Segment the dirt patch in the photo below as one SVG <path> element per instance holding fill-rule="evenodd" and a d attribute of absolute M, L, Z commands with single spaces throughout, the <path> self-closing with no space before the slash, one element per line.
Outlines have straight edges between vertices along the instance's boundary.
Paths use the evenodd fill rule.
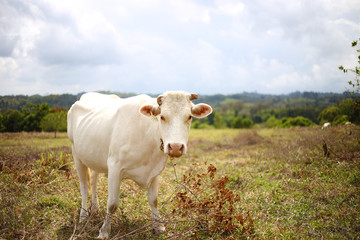
<path fill-rule="evenodd" d="M 12 145 L 8 148 L 3 148 L 4 144 L 0 149 L 0 171 L 3 171 L 3 168 L 6 167 L 12 170 L 18 170 L 26 168 L 30 164 L 35 161 L 41 159 L 41 156 L 44 152 L 24 145 Z M 71 154 L 71 148 L 66 146 L 60 147 L 55 147 L 47 149 L 45 152 L 62 152 L 66 154 Z"/>
<path fill-rule="evenodd" d="M 5 166 L 10 169 L 17 170 L 22 169 L 32 162 L 35 161 L 41 157 L 41 152 L 35 151 L 29 147 L 23 146 L 17 146 L 9 149 L 0 148 L 0 171 L 2 171 Z"/>
<path fill-rule="evenodd" d="M 254 130 L 255 131 L 251 131 L 243 132 L 239 133 L 234 139 L 232 143 L 230 143 L 231 146 L 236 147 L 244 146 L 261 144 L 265 143 L 269 143 L 270 141 L 261 136 Z"/>

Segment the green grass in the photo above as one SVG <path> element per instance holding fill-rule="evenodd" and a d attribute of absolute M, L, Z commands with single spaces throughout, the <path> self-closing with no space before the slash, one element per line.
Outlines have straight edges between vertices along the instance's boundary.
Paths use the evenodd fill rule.
<path fill-rule="evenodd" d="M 322 131 L 318 128 L 265 129 L 247 130 L 202 130 L 192 129 L 190 134 L 188 154 L 179 159 L 169 160 L 165 169 L 161 176 L 159 194 L 159 208 L 167 223 L 167 234 L 160 236 L 153 235 L 151 231 L 151 212 L 148 204 L 146 191 L 139 188 L 134 182 L 127 180 L 122 182 L 120 193 L 120 207 L 114 218 L 111 236 L 118 237 L 126 235 L 124 239 L 190 239 L 197 232 L 200 239 L 246 238 L 239 230 L 224 235 L 218 232 L 207 232 L 198 225 L 194 227 L 191 221 L 172 213 L 177 208 L 175 195 L 181 189 L 179 184 L 184 174 L 197 173 L 210 164 L 216 166 L 218 178 L 226 174 L 229 178 L 226 187 L 239 195 L 241 200 L 234 205 L 240 213 L 249 213 L 254 221 L 253 231 L 247 238 L 268 239 L 360 239 L 360 129 L 356 125 L 350 128 L 336 127 Z M 61 134 L 55 139 L 52 134 L 40 133 L 19 133 L 15 134 L 0 134 L 0 238 L 9 239 L 95 239 L 106 213 L 107 179 L 105 175 L 100 176 L 98 190 L 101 211 L 85 223 L 78 224 L 81 199 L 78 180 L 71 156 L 70 143 L 65 134 Z M 193 198 L 205 199 L 211 193 L 210 189 L 205 189 Z M 330 153 L 328 157 L 324 155 L 324 144 Z"/>

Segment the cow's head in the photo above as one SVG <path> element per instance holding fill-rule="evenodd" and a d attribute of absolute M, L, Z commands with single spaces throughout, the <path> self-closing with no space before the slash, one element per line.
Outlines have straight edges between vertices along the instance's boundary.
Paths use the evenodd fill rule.
<path fill-rule="evenodd" d="M 148 117 L 155 116 L 158 120 L 161 137 L 164 145 L 164 152 L 168 154 L 171 157 L 179 157 L 184 153 L 186 153 L 187 148 L 187 144 L 192 118 L 193 117 L 200 118 L 208 116 L 212 112 L 212 108 L 208 105 L 203 103 L 194 105 L 191 100 L 195 100 L 199 97 L 195 94 L 191 94 L 183 92 L 166 92 L 166 93 L 157 97 L 157 105 L 144 104 L 140 109 L 140 113 Z"/>

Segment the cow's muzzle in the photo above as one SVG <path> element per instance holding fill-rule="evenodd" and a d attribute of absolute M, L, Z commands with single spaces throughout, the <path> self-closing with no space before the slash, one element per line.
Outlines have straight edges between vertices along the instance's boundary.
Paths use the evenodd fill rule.
<path fill-rule="evenodd" d="M 184 152 L 185 148 L 184 144 L 178 143 L 169 143 L 168 146 L 168 155 L 171 157 L 178 157 L 182 156 L 182 155 Z"/>

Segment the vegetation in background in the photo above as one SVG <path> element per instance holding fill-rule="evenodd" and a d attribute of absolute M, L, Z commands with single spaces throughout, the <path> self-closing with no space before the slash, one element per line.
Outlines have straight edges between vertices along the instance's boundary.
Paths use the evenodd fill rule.
<path fill-rule="evenodd" d="M 348 93 L 341 94 L 305 92 L 303 93 L 297 92 L 287 95 L 265 95 L 254 93 L 246 93 L 230 95 L 222 95 L 202 96 L 194 103 L 205 102 L 211 105 L 214 110 L 213 114 L 203 119 L 197 119 L 192 123 L 192 128 L 199 129 L 210 129 L 266 127 L 274 127 L 283 128 L 295 126 L 309 126 L 315 124 L 322 124 L 325 122 L 330 122 L 334 125 L 341 125 L 348 121 L 355 123 L 360 123 L 359 116 L 359 108 L 355 108 L 359 93 L 352 94 Z M 28 97 L 26 96 L 6 96 L 0 97 L 0 132 L 41 131 L 47 131 L 60 132 L 66 130 L 66 120 L 65 116 L 69 107 L 80 97 L 80 94 L 76 95 L 65 94 L 63 95 L 51 95 L 42 97 L 38 95 Z M 114 93 L 122 97 L 128 97 L 135 94 Z"/>
<path fill-rule="evenodd" d="M 41 120 L 40 125 L 40 126 L 43 131 L 50 132 L 54 132 L 56 139 L 56 133 L 59 132 L 65 132 L 67 129 L 67 112 L 64 111 L 60 109 L 54 109 L 53 111 L 48 114 Z"/>
<path fill-rule="evenodd" d="M 20 131 L 35 132 L 46 131 L 55 132 L 55 138 L 56 136 L 56 132 L 61 132 L 66 131 L 67 121 L 66 123 L 67 109 L 61 108 L 50 108 L 49 104 L 45 103 L 39 104 L 32 104 L 28 103 L 20 110 L 14 110 L 10 109 L 0 113 L 0 131 L 3 132 L 22 132 Z"/>

